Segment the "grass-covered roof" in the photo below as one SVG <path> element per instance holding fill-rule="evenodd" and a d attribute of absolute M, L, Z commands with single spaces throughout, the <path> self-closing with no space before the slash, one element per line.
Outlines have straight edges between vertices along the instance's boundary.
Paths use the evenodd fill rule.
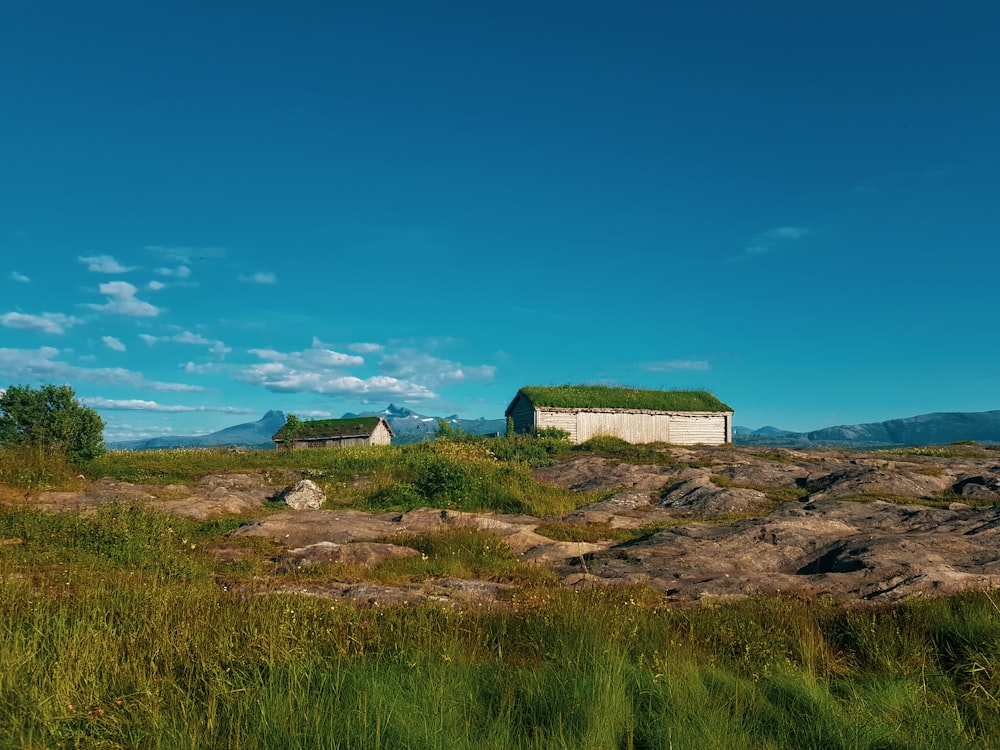
<path fill-rule="evenodd" d="M 733 409 L 705 390 L 658 390 L 592 385 L 564 385 L 560 386 L 525 386 L 518 391 L 537 407 L 596 409 L 604 408 L 670 411 L 729 412 Z"/>
<path fill-rule="evenodd" d="M 339 437 L 349 435 L 370 434 L 379 422 L 381 418 L 374 416 L 333 419 L 301 421 L 295 435 L 295 439 L 303 439 L 333 437 Z M 288 422 L 274 434 L 273 439 L 283 440 L 287 438 L 289 429 Z"/>

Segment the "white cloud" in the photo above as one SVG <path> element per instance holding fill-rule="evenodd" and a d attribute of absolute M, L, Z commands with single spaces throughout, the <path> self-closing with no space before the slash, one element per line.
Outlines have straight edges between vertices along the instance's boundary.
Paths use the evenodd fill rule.
<path fill-rule="evenodd" d="M 334 377 L 322 372 L 297 372 L 280 366 L 264 365 L 246 369 L 237 375 L 237 379 L 255 385 L 264 386 L 268 391 L 283 393 L 307 392 L 331 396 L 348 396 L 372 398 L 402 398 L 425 399 L 436 398 L 438 395 L 423 386 L 387 376 L 374 376 L 364 379 L 354 376 L 340 376 Z"/>
<path fill-rule="evenodd" d="M 180 343 L 184 343 L 202 345 L 210 345 L 212 342 L 201 335 L 188 331 L 183 332 L 170 337 L 171 340 Z"/>
<path fill-rule="evenodd" d="M 434 357 L 412 349 L 404 349 L 392 354 L 388 354 L 382 357 L 379 364 L 382 370 L 394 377 L 407 378 L 433 387 L 464 382 L 485 382 L 494 379 L 496 368 L 491 365 L 467 366 L 460 363 Z"/>
<path fill-rule="evenodd" d="M 154 280 L 147 283 L 147 289 L 151 291 L 159 291 L 165 288 L 166 285 L 158 281 Z"/>
<path fill-rule="evenodd" d="M 15 312 L 11 312 L 0 316 L 0 325 L 10 328 L 56 334 L 63 334 L 66 328 L 83 323 L 80 319 L 59 313 L 43 313 L 39 315 L 33 315 Z"/>
<path fill-rule="evenodd" d="M 200 363 L 196 363 L 192 361 L 187 361 L 182 368 L 185 373 L 202 375 L 209 374 L 215 374 L 224 371 L 226 365 L 218 362 Z"/>
<path fill-rule="evenodd" d="M 138 290 L 135 286 L 127 282 L 119 281 L 114 281 L 101 284 L 99 288 L 100 292 L 108 297 L 109 301 L 105 305 L 89 304 L 90 308 L 110 314 L 119 314 L 137 317 L 156 317 L 162 310 L 151 304 L 138 299 L 134 296 Z"/>
<path fill-rule="evenodd" d="M 227 346 L 221 341 L 216 341 L 210 349 L 210 353 L 214 356 L 220 359 L 224 358 L 226 354 L 231 353 L 232 348 Z"/>
<path fill-rule="evenodd" d="M 653 372 L 686 371 L 707 371 L 711 369 L 710 362 L 703 360 L 663 360 L 659 361 L 647 362 L 640 365 L 642 369 Z"/>
<path fill-rule="evenodd" d="M 295 411 L 296 416 L 301 417 L 315 419 L 329 418 L 333 416 L 332 412 L 317 410 L 310 410 L 306 411 Z"/>
<path fill-rule="evenodd" d="M 767 230 L 752 237 L 745 248 L 745 253 L 749 255 L 758 255 L 771 252 L 789 243 L 801 239 L 809 234 L 811 230 L 805 227 L 785 226 Z"/>
<path fill-rule="evenodd" d="M 329 348 L 314 338 L 312 348 L 297 352 L 283 353 L 273 349 L 252 349 L 248 352 L 262 359 L 280 363 L 285 368 L 307 370 L 333 368 L 344 368 L 361 366 L 366 361 L 361 357 L 337 352 Z"/>
<path fill-rule="evenodd" d="M 158 340 L 157 337 L 149 334 L 139 334 L 139 338 L 143 340 L 147 345 L 151 346 Z"/>
<path fill-rule="evenodd" d="M 103 343 L 110 349 L 121 352 L 126 350 L 125 345 L 118 339 L 112 336 L 103 336 L 102 339 Z"/>
<path fill-rule="evenodd" d="M 11 271 L 8 276 L 10 280 L 22 283 L 27 283 L 30 281 L 29 277 L 17 271 Z"/>
<path fill-rule="evenodd" d="M 347 348 L 360 354 L 374 354 L 383 351 L 384 347 L 380 344 L 363 342 L 351 344 Z"/>
<path fill-rule="evenodd" d="M 272 272 L 256 272 L 252 274 L 240 274 L 237 279 L 242 282 L 265 285 L 272 285 L 277 283 L 277 276 Z"/>
<path fill-rule="evenodd" d="M 234 377 L 239 380 L 263 387 L 273 392 L 309 392 L 323 395 L 374 398 L 403 398 L 424 399 L 435 398 L 436 394 L 426 386 L 400 378 L 379 374 L 363 378 L 338 371 L 365 365 L 364 357 L 341 353 L 328 348 L 316 338 L 310 349 L 287 353 L 271 349 L 254 349 L 249 352 L 266 362 L 245 368 Z"/>
<path fill-rule="evenodd" d="M 185 279 L 189 277 L 191 273 L 191 269 L 185 265 L 181 265 L 174 267 L 160 267 L 155 269 L 155 273 L 162 276 L 171 277 L 181 279 Z"/>
<path fill-rule="evenodd" d="M 248 351 L 263 361 L 244 367 L 234 375 L 235 379 L 263 387 L 273 392 L 289 393 L 308 392 L 322 395 L 360 398 L 369 401 L 381 398 L 404 399 L 434 399 L 438 388 L 461 383 L 490 381 L 495 378 L 496 368 L 492 365 L 469 365 L 432 356 L 411 345 L 386 354 L 382 345 L 363 342 L 350 344 L 347 349 L 368 354 L 384 352 L 378 362 L 370 364 L 361 355 L 342 353 L 314 337 L 311 347 L 302 351 L 285 352 L 270 348 L 256 348 Z M 373 372 L 356 372 L 361 367 L 377 370 Z"/>
<path fill-rule="evenodd" d="M 188 384 L 147 381 L 142 374 L 121 368 L 87 368 L 74 365 L 58 360 L 61 351 L 53 347 L 42 347 L 33 350 L 6 348 L 0 348 L 0 380 L 12 382 L 35 382 L 68 383 L 84 382 L 103 385 L 127 386 L 167 392 L 207 392 L 207 388 Z"/>
<path fill-rule="evenodd" d="M 93 398 L 81 398 L 80 403 L 93 408 L 109 410 L 120 410 L 143 411 L 175 413 L 206 412 L 212 412 L 232 414 L 247 414 L 252 412 L 248 409 L 235 407 L 194 406 L 182 405 L 170 405 L 160 404 L 154 401 L 135 399 L 108 399 L 100 397 Z"/>
<path fill-rule="evenodd" d="M 120 264 L 110 255 L 96 255 L 94 256 L 78 256 L 78 261 L 86 265 L 89 271 L 109 274 L 116 273 L 123 273 L 131 271 L 135 267 L 127 267 Z"/>

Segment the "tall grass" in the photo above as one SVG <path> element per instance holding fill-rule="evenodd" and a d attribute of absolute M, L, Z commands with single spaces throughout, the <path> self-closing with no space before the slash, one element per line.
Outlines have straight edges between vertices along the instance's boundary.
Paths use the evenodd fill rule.
<path fill-rule="evenodd" d="M 506 612 L 459 610 L 428 605 L 386 610 L 349 608 L 320 599 L 222 589 L 207 579 L 187 581 L 126 565 L 119 576 L 66 584 L 57 570 L 31 581 L 17 575 L 7 556 L 0 591 L 5 606 L 0 634 L 0 747 L 257 748 L 290 747 L 375 748 L 939 748 L 1000 746 L 996 675 L 1000 622 L 986 593 L 884 609 L 845 611 L 823 603 L 770 599 L 685 611 L 666 610 L 652 593 L 632 587 L 577 593 L 548 589 L 526 590 Z"/>

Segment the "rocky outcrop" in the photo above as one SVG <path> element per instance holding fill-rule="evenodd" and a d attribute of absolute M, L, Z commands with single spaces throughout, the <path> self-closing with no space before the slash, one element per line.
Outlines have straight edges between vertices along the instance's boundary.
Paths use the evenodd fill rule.
<path fill-rule="evenodd" d="M 407 538 L 451 528 L 470 527 L 493 533 L 522 560 L 553 570 L 561 585 L 577 587 L 639 582 L 662 592 L 678 604 L 783 591 L 855 601 L 886 601 L 1000 584 L 1000 461 L 995 450 L 965 458 L 928 455 L 695 446 L 665 450 L 654 465 L 623 463 L 592 454 L 575 454 L 563 463 L 537 470 L 537 479 L 600 497 L 557 519 L 421 508 L 404 513 L 370 513 L 347 509 L 292 508 L 262 513 L 265 502 L 282 496 L 255 474 L 218 474 L 205 477 L 193 487 L 141 485 L 101 479 L 82 493 L 42 493 L 32 500 L 43 509 L 91 512 L 104 503 L 130 503 L 200 518 L 229 514 L 253 515 L 216 550 L 222 560 L 261 551 L 279 572 L 320 565 L 371 567 L 391 559 L 419 555 Z M 425 600 L 500 606 L 512 595 L 509 583 L 447 579 L 396 586 L 333 580 L 280 585 L 284 589 L 374 606 Z M 624 543 L 612 532 L 605 541 L 560 542 L 538 532 L 543 522 L 594 528 L 638 530 L 648 536 Z M 269 544 L 244 544 L 246 537 L 263 537 Z"/>

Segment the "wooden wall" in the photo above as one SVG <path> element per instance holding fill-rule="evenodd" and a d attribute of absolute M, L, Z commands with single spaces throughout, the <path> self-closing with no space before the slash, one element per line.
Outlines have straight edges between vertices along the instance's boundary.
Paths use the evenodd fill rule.
<path fill-rule="evenodd" d="M 514 431 L 516 433 L 531 433 L 535 428 L 535 410 L 530 401 L 519 394 L 510 408 L 508 415 L 512 418 Z"/>
<path fill-rule="evenodd" d="M 542 408 L 535 410 L 534 423 L 538 428 L 558 428 L 568 432 L 570 441 L 576 445 L 598 435 L 611 435 L 635 444 L 658 442 L 678 444 L 722 444 L 731 442 L 731 415 L 727 413 L 677 413 L 613 410 L 574 410 Z"/>

